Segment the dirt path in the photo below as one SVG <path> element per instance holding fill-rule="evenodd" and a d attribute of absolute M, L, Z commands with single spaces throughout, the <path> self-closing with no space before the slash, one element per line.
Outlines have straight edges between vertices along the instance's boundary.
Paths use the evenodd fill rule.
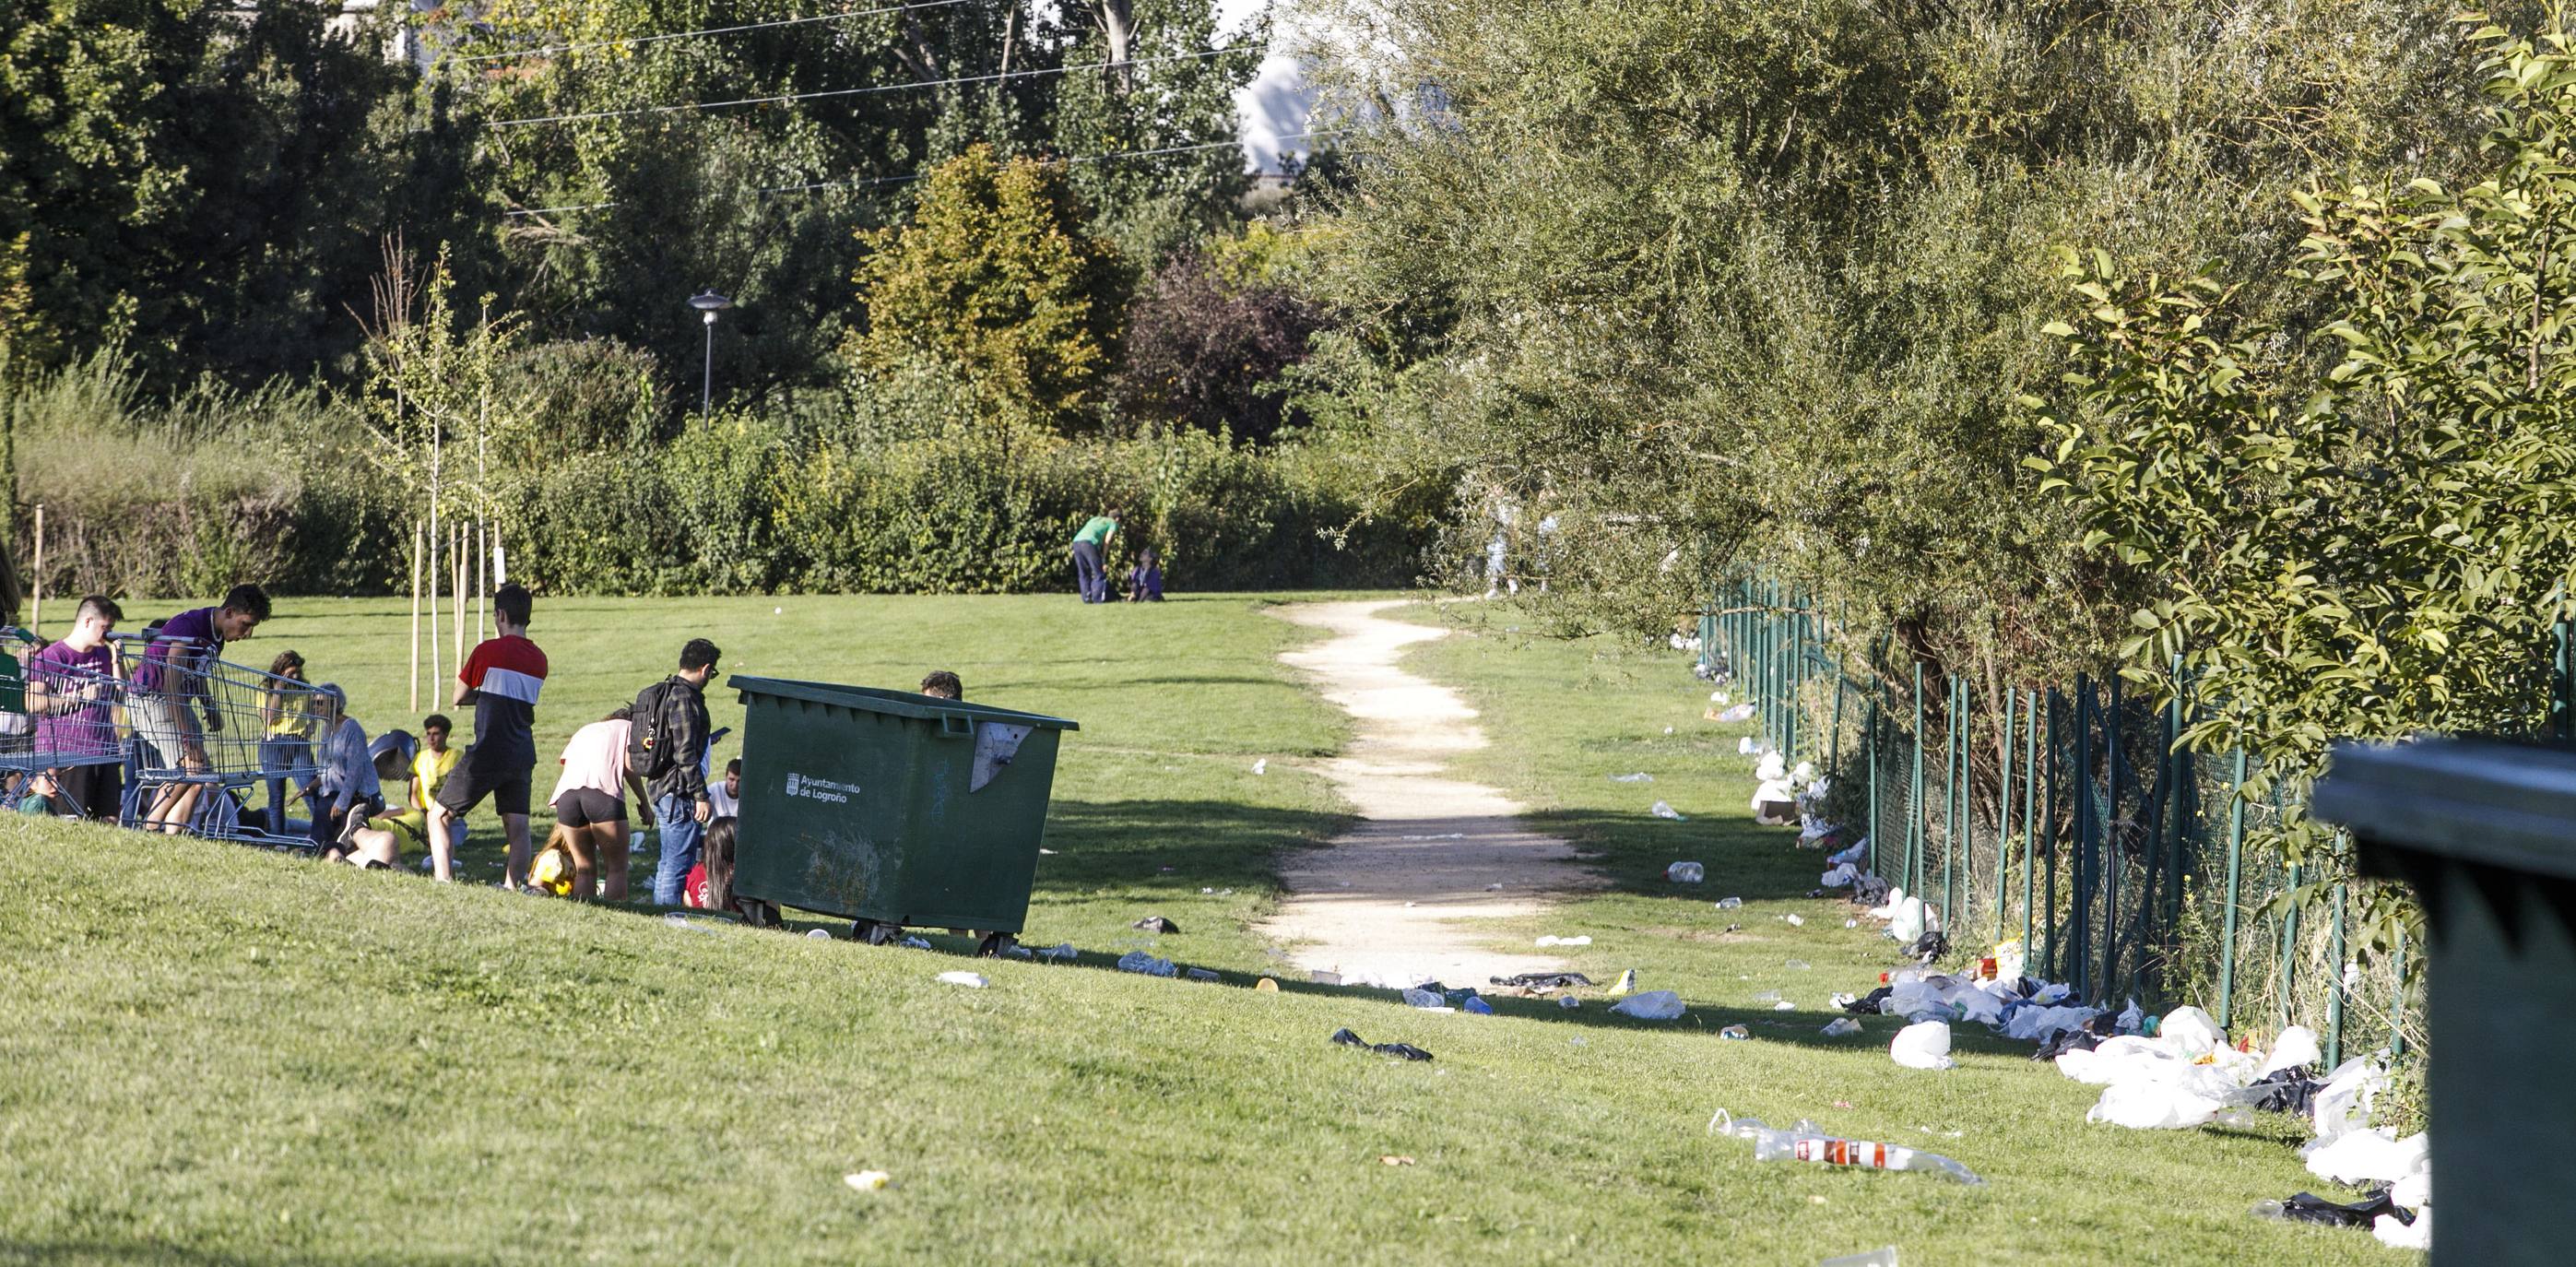
<path fill-rule="evenodd" d="M 1544 909 L 1545 898 L 1596 884 L 1565 841 L 1529 831 L 1517 820 L 1521 807 L 1493 788 L 1446 776 L 1448 758 L 1486 746 L 1474 712 L 1453 692 L 1395 667 L 1407 646 L 1447 636 L 1446 630 L 1382 619 L 1377 615 L 1399 601 L 1313 603 L 1276 609 L 1276 616 L 1336 635 L 1319 646 L 1281 656 L 1356 720 L 1359 731 L 1345 752 L 1317 767 L 1354 805 L 1364 821 L 1327 847 L 1291 858 L 1281 873 L 1290 897 L 1261 931 L 1287 944 L 1300 968 L 1341 972 L 1346 981 L 1404 985 L 1432 976 L 1451 986 L 1486 985 L 1490 977 L 1562 968 L 1561 960 L 1487 948 L 1500 935 L 1477 922 L 1528 916 Z"/>

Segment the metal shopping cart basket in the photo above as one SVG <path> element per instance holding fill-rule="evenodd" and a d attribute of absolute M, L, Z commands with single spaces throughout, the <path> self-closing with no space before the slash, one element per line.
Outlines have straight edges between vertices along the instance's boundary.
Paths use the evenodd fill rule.
<path fill-rule="evenodd" d="M 307 846 L 310 842 L 294 815 L 302 810 L 302 792 L 316 779 L 318 751 L 341 720 L 337 701 L 307 682 L 216 659 L 210 649 L 173 643 L 152 657 L 142 639 L 119 639 L 124 674 L 123 715 L 128 778 L 123 820 L 130 826 L 177 819 L 190 834 L 249 843 Z"/>

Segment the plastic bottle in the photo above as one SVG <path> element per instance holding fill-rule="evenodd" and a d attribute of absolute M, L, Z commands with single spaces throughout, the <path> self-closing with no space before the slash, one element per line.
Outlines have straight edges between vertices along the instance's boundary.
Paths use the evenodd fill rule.
<path fill-rule="evenodd" d="M 1897 1245 L 1887 1245 L 1866 1253 L 1838 1257 L 1821 1261 L 1817 1267 L 1900 1267 Z"/>
<path fill-rule="evenodd" d="M 1721 910 L 1741 908 L 1742 904 L 1742 898 L 1732 896 L 1715 902 L 1715 908 Z"/>
<path fill-rule="evenodd" d="M 1960 1163 L 1947 1157 L 1893 1145 L 1828 1137 L 1798 1137 L 1787 1133 L 1767 1132 L 1755 1138 L 1756 1161 L 1795 1160 L 1827 1165 L 1907 1171 L 1939 1172 L 1967 1184 L 1982 1184 L 1982 1180 Z"/>
<path fill-rule="evenodd" d="M 1764 990 L 1755 992 L 1752 996 L 1753 1002 L 1775 1002 L 1781 1000 L 1781 993 L 1776 990 Z"/>
<path fill-rule="evenodd" d="M 1727 1026 L 1719 1032 L 1719 1038 L 1729 1040 L 1750 1040 L 1749 1032 L 1742 1024 Z"/>

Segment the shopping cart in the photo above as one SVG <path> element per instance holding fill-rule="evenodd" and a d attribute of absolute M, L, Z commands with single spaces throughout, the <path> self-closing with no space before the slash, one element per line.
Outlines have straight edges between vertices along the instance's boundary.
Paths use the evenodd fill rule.
<path fill-rule="evenodd" d="M 125 762 L 127 753 L 117 719 L 124 686 L 111 656 L 108 670 L 39 665 L 35 657 L 45 644 L 24 628 L 0 629 L 0 784 L 14 804 L 36 773 Z"/>
<path fill-rule="evenodd" d="M 121 659 L 127 667 L 123 714 L 127 732 L 127 790 L 123 818 L 130 827 L 177 822 L 189 833 L 216 839 L 304 847 L 312 843 L 292 815 L 316 775 L 319 749 L 341 722 L 338 700 L 309 683 L 216 659 L 209 648 L 173 643 L 152 657 L 142 639 L 120 639 Z"/>

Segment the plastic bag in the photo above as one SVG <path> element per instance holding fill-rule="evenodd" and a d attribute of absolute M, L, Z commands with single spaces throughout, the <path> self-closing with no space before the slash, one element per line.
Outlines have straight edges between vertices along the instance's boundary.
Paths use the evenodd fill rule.
<path fill-rule="evenodd" d="M 1851 863 L 1843 863 L 1821 874 L 1819 887 L 1828 889 L 1844 887 L 1853 883 L 1857 877 L 1857 870 Z"/>
<path fill-rule="evenodd" d="M 2323 1140 L 2366 1126 L 2378 1091 L 2386 1082 L 2386 1071 L 2373 1059 L 2367 1056 L 2354 1058 L 2337 1067 L 2325 1080 L 2314 1099 L 2313 1123 L 2316 1136 Z"/>
<path fill-rule="evenodd" d="M 1676 992 L 1665 990 L 1640 993 L 1621 1001 L 1610 1009 L 1614 1013 L 1644 1020 L 1669 1020 L 1678 1018 L 1684 1014 L 1684 1004 Z"/>
<path fill-rule="evenodd" d="M 2269 1056 L 2258 1069 L 2256 1077 L 2260 1079 L 2281 1071 L 2316 1064 L 2322 1056 L 2318 1035 L 2306 1026 L 2293 1025 L 2284 1029 L 2278 1037 Z"/>
<path fill-rule="evenodd" d="M 1948 1054 L 1950 1047 L 1950 1028 L 1945 1022 L 1928 1021 L 1910 1025 L 1899 1031 L 1891 1043 L 1890 1054 L 1893 1061 L 1901 1067 L 1930 1070 L 1944 1070 L 1956 1066 Z"/>
<path fill-rule="evenodd" d="M 2121 1082 L 2107 1087 L 2097 1104 L 2087 1113 L 2086 1120 L 2136 1129 L 2183 1129 L 2201 1126 L 2217 1117 L 2224 1103 L 2198 1094 L 2188 1087 L 2146 1080 Z"/>
<path fill-rule="evenodd" d="M 2355 1184 L 2365 1181 L 2393 1181 L 2404 1178 L 2428 1164 L 2428 1138 L 2424 1132 L 2398 1140 L 2389 1128 L 2364 1128 L 2314 1140 L 2299 1150 L 2311 1174 L 2333 1182 Z"/>
<path fill-rule="evenodd" d="M 2198 1057 L 2215 1051 L 2225 1044 L 2225 1034 L 2207 1012 L 2197 1007 L 2186 1006 L 2175 1009 L 2164 1017 L 2158 1033 L 2187 1057 Z"/>
<path fill-rule="evenodd" d="M 1675 810 L 1666 802 L 1662 800 L 1656 800 L 1650 808 L 1650 813 L 1655 817 L 1672 821 L 1686 821 L 1685 817 Z"/>
<path fill-rule="evenodd" d="M 1897 904 L 1887 933 L 1902 945 L 1909 945 L 1919 940 L 1926 930 L 1925 906 L 1919 898 L 1906 896 Z"/>
<path fill-rule="evenodd" d="M 1668 882 L 1696 884 L 1704 881 L 1704 865 L 1694 861 L 1677 861 L 1668 865 L 1665 875 Z"/>

